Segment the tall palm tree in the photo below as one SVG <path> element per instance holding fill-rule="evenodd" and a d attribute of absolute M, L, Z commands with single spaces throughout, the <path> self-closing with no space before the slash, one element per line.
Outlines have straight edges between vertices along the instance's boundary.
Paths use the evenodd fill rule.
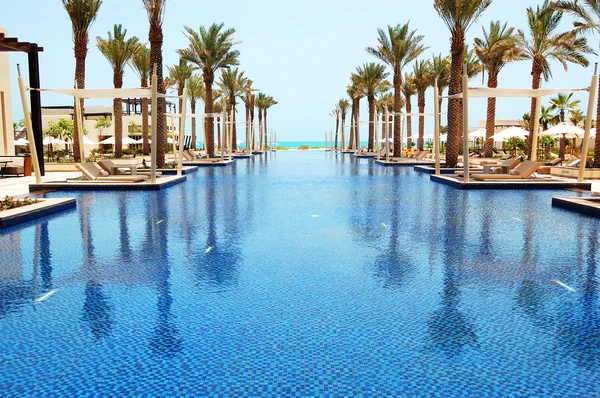
<path fill-rule="evenodd" d="M 579 105 L 581 101 L 572 99 L 573 93 L 568 95 L 560 93 L 559 92 L 558 96 L 550 99 L 551 104 L 548 109 L 550 111 L 559 111 L 559 118 L 560 122 L 565 122 L 565 115 L 567 111 L 570 115 L 574 111 L 578 110 Z M 566 146 L 566 138 L 564 133 L 560 140 L 559 158 L 564 159 L 565 152 Z"/>
<path fill-rule="evenodd" d="M 377 48 L 367 47 L 367 52 L 376 57 L 392 68 L 393 72 L 394 98 L 394 112 L 398 114 L 401 110 L 401 98 L 402 76 L 403 68 L 409 63 L 421 55 L 427 48 L 422 43 L 424 36 L 416 34 L 417 30 L 411 30 L 408 23 L 402 25 L 388 26 L 387 32 L 382 29 L 378 29 L 378 40 L 379 44 Z M 396 117 L 394 124 L 394 156 L 400 156 L 402 145 L 400 138 L 401 122 L 400 117 Z"/>
<path fill-rule="evenodd" d="M 347 90 L 346 91 L 351 100 L 351 117 L 350 140 L 350 148 L 354 149 L 360 147 L 359 119 L 360 109 L 360 100 L 365 96 L 364 90 L 355 80 L 353 75 L 351 78 L 351 85 L 347 86 Z"/>
<path fill-rule="evenodd" d="M 267 115 L 268 109 L 275 105 L 279 104 L 278 103 L 272 96 L 267 96 L 267 97 L 264 104 L 264 127 L 263 131 L 265 136 L 264 139 L 266 144 L 268 142 L 267 135 L 267 125 L 268 127 L 267 120 Z"/>
<path fill-rule="evenodd" d="M 112 34 L 109 30 L 107 40 L 97 36 L 97 46 L 100 51 L 108 61 L 113 69 L 113 82 L 115 88 L 122 88 L 124 71 L 125 66 L 139 50 L 141 46 L 137 37 L 126 38 L 127 30 L 122 28 L 122 25 L 114 25 Z M 115 118 L 114 122 L 115 130 L 115 147 L 114 154 L 117 159 L 122 156 L 122 99 L 116 97 L 113 101 L 113 110 Z"/>
<path fill-rule="evenodd" d="M 334 146 L 335 150 L 338 150 L 338 138 L 339 134 L 340 116 L 341 112 L 337 103 L 334 108 L 330 113 L 330 117 L 331 116 L 335 118 L 336 126 L 335 133 Z"/>
<path fill-rule="evenodd" d="M 182 96 L 185 85 L 188 80 L 192 75 L 195 68 L 191 65 L 184 59 L 180 58 L 179 63 L 173 66 L 167 66 L 167 69 L 170 79 L 175 82 L 178 98 L 179 96 L 179 112 L 182 113 L 183 100 Z"/>
<path fill-rule="evenodd" d="M 183 59 L 197 65 L 202 70 L 206 93 L 205 112 L 208 114 L 213 113 L 213 98 L 212 93 L 215 74 L 218 70 L 228 68 L 232 66 L 238 65 L 239 51 L 232 49 L 235 44 L 233 37 L 235 29 L 224 29 L 224 23 L 219 24 L 213 24 L 207 29 L 203 26 L 200 27 L 198 33 L 189 27 L 185 27 L 186 35 L 190 42 L 189 47 L 185 49 L 178 50 L 178 52 Z M 214 157 L 214 120 L 210 118 L 206 118 L 207 138 L 207 153 L 209 157 Z"/>
<path fill-rule="evenodd" d="M 194 114 L 196 113 L 196 105 L 197 101 L 203 97 L 205 90 L 201 75 L 193 75 L 188 82 L 188 97 L 190 101 L 191 113 Z M 193 150 L 196 150 L 197 146 L 196 118 L 194 117 L 191 122 L 192 131 L 192 135 L 191 144 Z"/>
<path fill-rule="evenodd" d="M 75 79 L 79 89 L 85 89 L 85 74 L 86 70 L 85 66 L 88 49 L 89 37 L 89 31 L 98 14 L 99 9 L 103 0 L 62 0 L 63 5 L 69 16 L 72 23 L 73 38 L 74 44 L 74 54 L 76 62 L 75 71 Z M 78 123 L 74 124 L 73 148 L 75 161 L 83 161 L 80 157 L 79 136 Z M 80 105 L 83 112 L 84 107 L 84 100 L 80 99 Z"/>
<path fill-rule="evenodd" d="M 246 134 L 249 138 L 251 134 L 251 109 L 253 106 L 253 94 L 254 88 L 252 87 L 253 83 L 252 79 L 247 79 L 246 85 L 243 90 L 243 95 L 242 99 L 245 105 L 245 112 L 246 130 Z M 246 150 L 248 151 L 253 149 L 251 145 L 252 145 L 251 140 L 246 138 Z"/>
<path fill-rule="evenodd" d="M 343 149 L 344 151 L 347 140 L 347 138 L 345 134 L 345 123 L 347 114 L 350 107 L 350 103 L 346 98 L 339 100 L 337 106 L 339 108 L 340 112 L 341 126 L 342 132 L 341 136 L 342 144 L 342 151 Z"/>
<path fill-rule="evenodd" d="M 417 143 L 418 150 L 422 151 L 424 146 L 424 125 L 425 119 L 423 115 L 425 111 L 425 96 L 426 90 L 431 86 L 431 64 L 429 60 L 418 60 L 413 66 L 413 82 L 417 93 L 419 114 L 419 133 Z"/>
<path fill-rule="evenodd" d="M 451 67 L 450 74 L 449 95 L 457 94 L 462 92 L 462 86 L 461 81 L 466 33 L 472 25 L 489 6 L 493 0 L 434 0 L 434 7 L 443 21 L 447 26 L 451 34 Z M 462 118 L 462 99 L 450 99 L 448 102 L 448 130 L 446 158 L 446 165 L 449 167 L 455 167 L 457 162 L 458 153 L 461 146 L 462 128 L 461 122 Z"/>
<path fill-rule="evenodd" d="M 531 7 L 527 8 L 529 38 L 526 38 L 524 31 L 519 32 L 524 45 L 524 50 L 528 59 L 532 59 L 532 89 L 540 88 L 542 76 L 546 82 L 552 77 L 550 62 L 554 60 L 560 62 L 566 70 L 569 62 L 586 67 L 589 63 L 585 55 L 594 52 L 587 44 L 587 40 L 581 36 L 579 30 L 571 30 L 561 33 L 557 32 L 564 12 L 556 9 L 551 1 L 545 0 L 542 6 L 538 5 L 535 9 Z M 527 140 L 527 155 L 531 156 L 531 142 L 534 125 L 534 121 L 531 117 L 529 128 L 530 133 Z M 537 99 L 531 98 L 531 115 L 535 113 Z"/>
<path fill-rule="evenodd" d="M 148 16 L 149 24 L 149 32 L 148 37 L 150 44 L 150 49 L 151 53 L 150 58 L 151 68 L 156 68 L 158 92 L 164 94 L 165 90 L 163 83 L 163 58 L 162 54 L 163 36 L 163 31 L 162 26 L 164 18 L 166 4 L 167 0 L 141 0 Z M 166 132 L 165 128 L 166 124 L 165 114 L 166 110 L 166 102 L 164 98 L 158 98 L 157 105 L 157 125 L 152 127 L 153 137 L 156 141 L 156 166 L 160 168 L 164 166 L 165 160 L 164 156 L 167 148 L 166 136 Z"/>
<path fill-rule="evenodd" d="M 487 86 L 490 88 L 497 88 L 498 84 L 498 77 L 500 72 L 507 63 L 525 59 L 525 55 L 522 49 L 522 43 L 519 36 L 513 27 L 508 27 L 507 23 L 501 24 L 500 21 L 490 21 L 489 31 L 482 27 L 483 34 L 483 38 L 475 38 L 475 52 L 488 76 L 488 82 Z M 493 136 L 495 128 L 496 102 L 496 98 L 488 98 L 487 109 L 485 153 L 485 157 L 493 157 Z"/>
<path fill-rule="evenodd" d="M 410 73 L 409 75 L 405 75 L 404 81 L 402 87 L 402 92 L 404 96 L 406 104 L 406 112 L 409 116 L 406 116 L 406 127 L 407 125 L 406 137 L 412 137 L 412 116 L 409 115 L 412 113 L 412 108 L 411 97 L 416 94 L 416 88 L 414 84 L 413 77 Z M 407 138 L 407 147 L 410 149 L 412 145 L 412 139 Z"/>
<path fill-rule="evenodd" d="M 266 106 L 268 97 L 265 93 L 260 92 L 256 95 L 255 104 L 258 111 L 258 123 L 259 145 L 259 150 L 263 150 L 263 112 Z"/>
<path fill-rule="evenodd" d="M 239 70 L 238 68 L 229 68 L 223 70 L 220 80 L 218 84 L 228 101 L 228 113 L 233 110 L 233 117 L 231 121 L 233 123 L 232 136 L 232 140 L 234 147 L 237 147 L 237 141 L 236 114 L 237 98 L 242 98 L 249 80 L 244 76 L 244 72 Z"/>
<path fill-rule="evenodd" d="M 568 12 L 577 18 L 577 21 L 573 24 L 579 31 L 584 32 L 591 31 L 600 36 L 600 1 L 596 0 L 568 0 L 570 1 L 561 0 L 556 3 L 555 7 L 560 10 Z M 594 154 L 593 167 L 596 168 L 600 168 L 600 124 L 596 123 L 596 133 Z M 600 120 L 600 102 L 598 100 L 596 120 Z M 598 98 L 600 98 L 600 85 L 598 90 Z"/>
<path fill-rule="evenodd" d="M 147 88 L 149 85 L 149 80 L 151 72 L 150 57 L 150 49 L 145 45 L 141 45 L 137 53 L 132 58 L 129 64 L 140 79 L 142 88 Z M 142 98 L 141 102 L 142 112 L 142 140 L 143 144 L 142 147 L 144 156 L 150 154 L 149 137 L 149 129 L 148 118 L 149 114 L 148 109 L 148 98 Z"/>
<path fill-rule="evenodd" d="M 443 91 L 449 86 L 450 80 L 450 66 L 451 60 L 450 56 L 442 56 L 442 54 L 434 55 L 431 60 L 431 83 L 432 87 L 435 83 L 436 78 L 437 79 L 439 99 L 438 97 L 438 109 L 440 110 L 440 114 L 437 122 L 441 127 L 441 110 L 443 98 Z"/>
<path fill-rule="evenodd" d="M 375 104 L 375 95 L 388 91 L 391 87 L 390 83 L 386 79 L 389 75 L 389 73 L 385 71 L 385 67 L 381 64 L 373 63 L 366 63 L 362 66 L 357 67 L 355 75 L 355 79 L 366 92 L 369 109 L 369 133 L 368 150 L 372 151 L 374 147 L 374 142 Z"/>
<path fill-rule="evenodd" d="M 393 93 L 388 92 L 381 94 L 376 102 L 377 113 L 382 115 L 381 129 L 382 135 L 382 140 L 384 137 L 383 133 L 387 124 L 389 127 L 389 120 L 385 120 L 385 114 L 386 108 L 390 114 L 390 120 L 394 120 L 392 115 L 394 111 L 395 99 Z M 401 110 L 405 104 L 403 97 L 401 97 Z M 388 130 L 388 135 L 391 135 L 392 130 Z"/>

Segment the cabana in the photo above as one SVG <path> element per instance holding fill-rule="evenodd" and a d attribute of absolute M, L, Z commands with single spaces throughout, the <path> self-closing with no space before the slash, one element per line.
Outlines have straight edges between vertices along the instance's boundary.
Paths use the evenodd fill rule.
<path fill-rule="evenodd" d="M 592 119 L 591 115 L 593 114 L 598 81 L 596 64 L 594 74 L 592 77 L 590 87 L 577 89 L 510 89 L 488 88 L 469 88 L 468 79 L 466 72 L 466 65 L 462 68 L 464 69 L 462 83 L 463 92 L 448 96 L 449 99 L 463 99 L 463 154 L 464 180 L 465 184 L 469 182 L 469 165 L 468 150 L 469 138 L 468 126 L 469 98 L 537 98 L 535 112 L 533 116 L 534 124 L 533 133 L 531 139 L 531 161 L 536 161 L 538 130 L 539 132 L 539 117 L 541 110 L 541 101 L 542 97 L 562 93 L 589 92 L 589 96 L 584 138 L 582 149 L 582 153 L 586 156 L 589 146 L 590 135 Z M 585 167 L 585 162 L 581 162 L 578 177 L 578 182 L 583 182 Z M 436 175 L 439 175 L 439 152 L 436 151 L 435 157 L 436 165 Z M 435 142 L 438 146 L 439 138 L 439 126 L 436 126 L 436 137 Z"/>
<path fill-rule="evenodd" d="M 151 80 L 151 88 L 107 89 L 43 89 L 29 88 L 29 90 L 36 90 L 67 95 L 71 96 L 75 98 L 75 121 L 80 132 L 83 132 L 82 119 L 82 112 L 80 102 L 76 99 L 103 99 L 126 98 L 151 98 L 152 116 L 152 127 L 157 125 L 158 112 L 157 101 L 158 97 L 167 98 L 168 96 L 158 93 L 157 88 L 157 84 L 156 65 Z M 33 142 L 33 138 L 29 108 L 25 96 L 26 88 L 22 77 L 19 70 L 19 85 L 29 142 Z M 183 147 L 182 148 L 184 129 L 185 111 L 185 107 L 187 99 L 187 82 L 182 96 L 183 102 L 182 121 L 180 131 L 179 159 L 177 166 L 177 175 L 182 176 L 182 167 L 181 163 Z M 156 141 L 154 138 L 151 143 L 151 184 L 156 183 Z M 35 146 L 32 146 L 32 159 L 36 176 L 36 184 L 41 184 L 41 175 L 37 160 L 38 156 Z M 80 157 L 81 161 L 85 161 L 83 134 L 79 134 L 79 139 Z"/>

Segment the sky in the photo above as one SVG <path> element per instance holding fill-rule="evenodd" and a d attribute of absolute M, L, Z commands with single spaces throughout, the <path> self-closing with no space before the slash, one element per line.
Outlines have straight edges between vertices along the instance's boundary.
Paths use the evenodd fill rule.
<path fill-rule="evenodd" d="M 339 100 L 345 97 L 350 75 L 361 64 L 378 61 L 364 51 L 367 46 L 377 46 L 377 29 L 410 21 L 410 26 L 425 36 L 424 42 L 429 48 L 423 56 L 429 58 L 436 53 L 449 54 L 450 37 L 446 27 L 433 8 L 433 0 L 381 0 L 375 3 L 355 0 L 305 0 L 297 2 L 274 0 L 212 2 L 199 0 L 167 0 L 163 52 L 166 66 L 178 63 L 177 49 L 187 47 L 189 42 L 183 33 L 185 25 L 194 28 L 224 21 L 226 27 L 236 28 L 235 39 L 242 42 L 236 46 L 240 52 L 240 69 L 254 81 L 254 86 L 277 100 L 278 104 L 269 110 L 269 128 L 277 131 L 279 141 L 302 140 L 323 140 L 324 132 L 335 128 L 335 121 L 329 114 Z M 51 88 L 72 88 L 75 64 L 70 20 L 60 0 L 0 0 L 1 10 L 0 25 L 8 30 L 9 36 L 36 43 L 45 48 L 40 55 L 41 86 Z M 96 48 L 96 36 L 106 37 L 114 24 L 122 24 L 128 35 L 136 35 L 144 43 L 148 41 L 148 21 L 140 0 L 104 0 L 97 19 L 91 29 L 87 65 L 86 88 L 112 88 L 112 69 Z M 490 21 L 499 20 L 519 29 L 526 29 L 526 7 L 541 4 L 541 0 L 495 0 L 467 34 L 467 44 L 482 36 L 482 26 L 489 26 Z M 552 64 L 553 80 L 543 84 L 544 88 L 577 88 L 589 86 L 593 65 L 599 57 L 591 54 L 589 68 L 571 65 L 566 73 L 558 62 Z M 499 87 L 531 88 L 531 61 L 509 64 L 500 74 Z M 496 119 L 518 119 L 529 110 L 529 100 L 498 99 Z M 13 83 L 13 112 L 15 121 L 22 115 L 18 98 L 16 64 L 21 63 L 26 69 L 27 59 L 25 54 L 11 53 L 11 79 Z M 470 110 L 470 125 L 477 126 L 486 116 L 486 100 L 472 100 Z M 71 98 L 43 93 L 42 105 L 72 105 Z M 125 70 L 124 87 L 139 87 L 139 80 L 130 68 Z M 432 112 L 433 92 L 428 90 L 426 112 Z M 367 102 L 361 101 L 361 120 L 367 120 Z M 565 16 L 561 29 L 571 29 L 572 18 Z M 473 86 L 482 86 L 481 76 L 470 81 Z M 426 134 L 433 130 L 432 120 L 426 120 Z M 590 45 L 596 50 L 597 38 L 589 37 Z M 111 102 L 91 102 L 87 104 L 111 106 Z M 578 94 L 585 108 L 586 95 Z M 412 108 L 417 108 L 414 96 Z"/>

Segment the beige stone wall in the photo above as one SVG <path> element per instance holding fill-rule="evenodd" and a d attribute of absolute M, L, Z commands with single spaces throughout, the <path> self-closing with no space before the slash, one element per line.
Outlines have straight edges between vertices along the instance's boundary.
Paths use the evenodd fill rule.
<path fill-rule="evenodd" d="M 13 118 L 12 111 L 11 82 L 10 78 L 9 52 L 0 52 L 0 155 L 14 155 L 14 143 Z M 8 34 L 6 30 L 0 27 L 0 33 Z"/>

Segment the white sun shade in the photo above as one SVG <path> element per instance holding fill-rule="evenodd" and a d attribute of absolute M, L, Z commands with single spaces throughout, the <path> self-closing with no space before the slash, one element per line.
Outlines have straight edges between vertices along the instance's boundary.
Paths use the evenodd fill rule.
<path fill-rule="evenodd" d="M 492 88 L 481 88 L 473 87 L 468 90 L 469 98 L 529 98 L 540 97 L 564 93 L 587 92 L 590 88 L 568 89 L 514 89 Z M 461 93 L 447 96 L 446 98 L 462 98 L 463 94 Z"/>
<path fill-rule="evenodd" d="M 49 137 L 44 137 L 43 141 L 43 145 L 60 144 L 67 144 L 67 142 L 61 139 Z"/>
<path fill-rule="evenodd" d="M 507 129 L 493 135 L 492 138 L 495 140 L 500 140 L 514 138 L 524 138 L 528 136 L 530 132 L 521 128 L 513 127 L 511 127 Z"/>
<path fill-rule="evenodd" d="M 470 139 L 479 138 L 486 138 L 486 129 L 482 128 L 480 128 L 476 130 L 469 133 L 469 135 L 468 135 Z"/>
<path fill-rule="evenodd" d="M 101 144 L 114 145 L 116 141 L 115 142 L 115 137 L 110 137 L 98 143 Z M 122 140 L 122 144 L 125 145 L 134 144 L 137 142 L 136 141 L 128 137 L 123 137 Z"/>
<path fill-rule="evenodd" d="M 14 145 L 21 146 L 28 145 L 29 143 L 29 141 L 28 140 L 24 138 L 21 138 L 14 141 Z"/>
<path fill-rule="evenodd" d="M 64 89 L 40 88 L 39 91 L 67 95 L 79 98 L 92 99 L 103 99 L 126 98 L 151 98 L 152 94 L 151 88 L 132 88 L 110 89 Z M 169 96 L 159 93 L 157 97 L 164 98 L 179 98 L 176 96 Z M 29 88 L 30 91 L 35 89 Z"/>
<path fill-rule="evenodd" d="M 541 136 L 552 136 L 565 134 L 571 136 L 568 138 L 581 138 L 585 135 L 585 130 L 571 124 L 573 123 L 563 122 L 539 134 Z"/>

